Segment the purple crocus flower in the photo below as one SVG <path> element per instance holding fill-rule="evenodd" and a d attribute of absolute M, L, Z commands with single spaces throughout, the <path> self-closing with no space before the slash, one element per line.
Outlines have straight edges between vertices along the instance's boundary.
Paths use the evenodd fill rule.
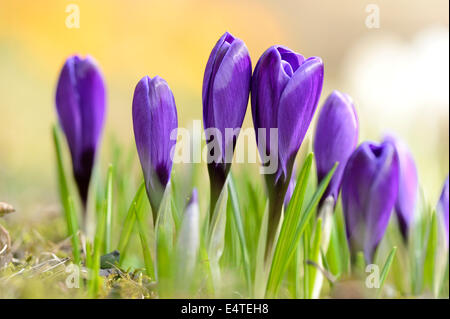
<path fill-rule="evenodd" d="M 418 190 L 418 178 L 416 166 L 413 157 L 406 144 L 392 135 L 388 135 L 385 139 L 393 144 L 397 153 L 399 160 L 399 186 L 397 199 L 395 205 L 395 210 L 399 224 L 400 230 L 404 239 L 407 240 L 408 236 L 408 233 L 414 218 L 414 214 Z"/>
<path fill-rule="evenodd" d="M 144 176 L 147 193 L 152 209 L 154 222 L 156 218 L 166 185 L 169 181 L 172 167 L 172 151 L 176 144 L 176 140 L 170 138 L 172 131 L 176 131 L 178 126 L 177 117 L 177 112 L 174 97 L 166 81 L 158 76 L 152 78 L 145 76 L 138 83 L 135 89 L 133 99 L 132 112 L 135 140 L 138 153 Z"/>
<path fill-rule="evenodd" d="M 65 63 L 61 71 L 58 82 L 56 92 L 56 108 L 60 124 L 66 137 L 71 154 L 73 170 L 74 176 L 85 212 L 87 202 L 89 185 L 98 145 L 104 123 L 105 111 L 105 87 L 102 75 L 96 63 L 92 57 L 88 56 L 84 58 L 76 55 L 68 58 Z"/>
<path fill-rule="evenodd" d="M 337 201 L 341 185 L 343 172 L 348 159 L 355 149 L 358 141 L 358 118 L 351 98 L 346 94 L 337 91 L 333 91 L 325 102 L 320 112 L 317 124 L 314 141 L 314 150 L 316 162 L 318 182 L 320 183 L 332 168 L 337 161 L 339 163 L 333 176 L 321 200 L 321 204 L 326 197 L 332 196 L 335 204 Z"/>
<path fill-rule="evenodd" d="M 302 143 L 316 109 L 323 85 L 323 64 L 321 58 L 313 57 L 306 59 L 301 55 L 283 46 L 273 46 L 264 52 L 256 65 L 252 79 L 251 99 L 253 119 L 259 151 L 262 159 L 269 157 L 271 161 L 276 161 L 276 171 L 272 174 L 265 175 L 269 198 L 269 227 L 267 253 L 270 249 L 277 228 L 285 195 L 289 183 L 295 157 Z M 277 140 L 271 141 L 271 129 L 277 129 L 278 135 Z"/>
<path fill-rule="evenodd" d="M 443 218 L 446 233 L 447 245 L 448 247 L 449 241 L 449 178 L 447 177 L 446 181 L 445 181 L 441 195 L 438 202 L 437 209 L 440 214 L 442 214 L 442 220 Z"/>
<path fill-rule="evenodd" d="M 252 66 L 248 50 L 244 42 L 226 31 L 215 45 L 209 57 L 204 74 L 202 94 L 203 108 L 203 119 L 208 148 L 208 169 L 211 186 L 211 217 L 216 202 L 222 189 L 231 165 L 235 145 L 246 111 L 249 96 Z M 235 135 L 232 134 L 235 129 Z"/>
<path fill-rule="evenodd" d="M 363 251 L 367 262 L 371 262 L 376 249 L 386 230 L 398 194 L 399 160 L 393 144 L 387 141 L 380 144 L 369 142 L 363 142 L 350 157 L 345 168 L 342 183 L 342 200 L 345 219 L 347 236 L 352 252 Z"/>

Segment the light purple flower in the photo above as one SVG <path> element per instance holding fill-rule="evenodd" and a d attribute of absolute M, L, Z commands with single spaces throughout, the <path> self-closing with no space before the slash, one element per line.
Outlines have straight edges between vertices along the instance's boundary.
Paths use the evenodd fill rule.
<path fill-rule="evenodd" d="M 88 56 L 84 58 L 76 55 L 68 58 L 65 63 L 61 71 L 57 85 L 55 102 L 59 121 L 67 140 L 71 153 L 73 172 L 80 196 L 84 207 L 86 207 L 90 180 L 100 138 L 104 123 L 105 111 L 105 87 L 102 75 L 96 63 L 92 57 Z"/>
<path fill-rule="evenodd" d="M 335 203 L 337 202 L 342 180 L 342 176 L 348 159 L 355 149 L 358 141 L 358 130 L 359 128 L 357 115 L 352 100 L 347 94 L 337 91 L 333 91 L 326 100 L 319 114 L 314 141 L 314 150 L 316 163 L 318 182 L 320 183 L 332 168 L 337 161 L 339 163 L 333 176 L 320 202 L 329 196 L 333 197 Z"/>
<path fill-rule="evenodd" d="M 442 214 L 442 220 L 443 218 L 446 233 L 447 245 L 449 244 L 449 178 L 447 177 L 446 181 L 445 181 L 441 195 L 438 202 L 437 209 L 440 214 Z"/>
<path fill-rule="evenodd" d="M 418 190 L 418 178 L 416 166 L 412 155 L 405 143 L 392 135 L 388 135 L 385 139 L 393 144 L 397 153 L 399 160 L 399 186 L 398 195 L 395 206 L 395 210 L 398 220 L 401 232 L 404 239 L 407 240 L 409 231 L 410 228 L 414 219 L 414 214 Z"/>
<path fill-rule="evenodd" d="M 377 247 L 385 232 L 398 194 L 399 159 L 391 142 L 384 142 L 380 144 L 369 142 L 363 142 L 354 152 L 349 159 L 344 172 L 342 184 L 342 200 L 348 241 L 352 252 L 363 251 L 367 262 L 371 262 Z"/>
<path fill-rule="evenodd" d="M 166 81 L 157 75 L 153 78 L 146 76 L 138 82 L 135 90 L 133 100 L 132 112 L 135 140 L 144 176 L 147 192 L 155 221 L 165 188 L 170 178 L 172 166 L 172 156 L 171 152 L 175 146 L 176 140 L 170 138 L 172 130 L 176 132 L 178 126 L 177 113 L 174 97 Z"/>

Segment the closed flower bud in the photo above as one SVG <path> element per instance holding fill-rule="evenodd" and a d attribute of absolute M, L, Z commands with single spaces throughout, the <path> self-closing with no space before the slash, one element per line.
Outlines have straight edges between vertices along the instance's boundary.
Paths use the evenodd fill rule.
<path fill-rule="evenodd" d="M 338 163 L 336 170 L 320 202 L 331 195 L 335 203 L 337 202 L 342 180 L 342 176 L 348 159 L 355 149 L 358 141 L 358 120 L 354 106 L 351 98 L 347 95 L 338 91 L 333 91 L 325 102 L 320 112 L 317 124 L 314 141 L 314 151 L 316 163 L 318 182 L 320 183 L 332 168 L 337 161 Z"/>
<path fill-rule="evenodd" d="M 357 252 L 362 251 L 367 262 L 371 262 L 377 247 L 384 234 L 397 198 L 398 191 L 399 161 L 394 146 L 389 141 L 378 144 L 370 142 L 363 142 L 354 152 L 349 159 L 344 172 L 342 184 L 342 200 L 345 219 L 347 236 L 354 257 Z"/>
<path fill-rule="evenodd" d="M 203 108 L 203 119 L 208 148 L 208 168 L 211 186 L 211 214 L 222 189 L 230 168 L 236 141 L 245 116 L 249 96 L 252 67 L 250 57 L 245 43 L 227 32 L 218 40 L 209 57 L 204 75 L 202 94 Z"/>
<path fill-rule="evenodd" d="M 409 231 L 412 225 L 414 219 L 414 215 L 418 191 L 418 177 L 415 163 L 411 153 L 405 143 L 391 135 L 388 135 L 385 139 L 393 144 L 397 153 L 399 160 L 399 186 L 397 199 L 395 205 L 395 210 L 402 235 L 405 240 L 407 240 Z"/>
<path fill-rule="evenodd" d="M 82 58 L 79 56 L 72 56 L 67 59 L 61 71 L 58 82 L 56 92 L 56 108 L 60 124 L 65 135 L 69 146 L 72 160 L 73 173 L 84 208 L 86 208 L 90 180 L 100 138 L 104 123 L 105 111 L 105 87 L 103 78 L 94 60 L 90 57 Z"/>
<path fill-rule="evenodd" d="M 174 97 L 166 81 L 158 76 L 152 78 L 145 76 L 138 83 L 135 89 L 133 100 L 132 112 L 134 132 L 136 145 L 140 161 L 144 176 L 146 188 L 155 221 L 166 186 L 170 179 L 172 164 L 173 149 L 177 141 L 170 138 L 172 130 L 177 130 L 178 125 L 177 118 L 177 112 Z"/>

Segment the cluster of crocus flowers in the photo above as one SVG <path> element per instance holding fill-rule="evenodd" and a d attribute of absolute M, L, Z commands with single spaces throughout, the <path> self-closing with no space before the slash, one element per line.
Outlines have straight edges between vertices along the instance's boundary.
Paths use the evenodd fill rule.
<path fill-rule="evenodd" d="M 273 46 L 267 49 L 260 58 L 252 75 L 252 65 L 248 49 L 243 41 L 227 32 L 216 43 L 206 65 L 202 87 L 203 120 L 208 150 L 207 155 L 210 184 L 210 213 L 211 217 L 229 173 L 237 138 L 245 116 L 250 92 L 252 115 L 260 157 L 276 161 L 276 170 L 264 175 L 267 190 L 269 219 L 266 250 L 266 257 L 271 251 L 279 224 L 283 205 L 287 206 L 295 186 L 294 161 L 315 113 L 322 90 L 324 73 L 323 61 L 318 57 L 307 58 L 283 46 Z M 348 242 L 354 257 L 356 252 L 363 252 L 367 262 L 371 262 L 388 225 L 392 212 L 396 213 L 401 233 L 406 241 L 414 219 L 418 190 L 417 170 L 411 153 L 403 142 L 389 134 L 381 144 L 365 141 L 358 146 L 359 124 L 353 100 L 346 94 L 334 90 L 326 100 L 319 114 L 314 139 L 314 147 L 318 182 L 322 181 L 337 162 L 337 168 L 320 202 L 330 199 L 335 206 L 341 193 Z M 56 92 L 56 105 L 59 121 L 67 139 L 72 159 L 74 176 L 84 209 L 87 202 L 89 186 L 105 115 L 105 85 L 100 71 L 91 57 L 72 56 L 65 62 L 60 75 Z M 157 76 L 153 78 L 145 76 L 136 84 L 132 104 L 132 117 L 136 146 L 144 177 L 146 189 L 155 223 L 163 196 L 171 177 L 173 152 L 177 141 L 172 138 L 178 127 L 177 110 L 173 93 L 165 80 Z M 447 234 L 448 246 L 449 184 L 447 178 L 437 207 Z M 187 210 L 185 233 L 198 226 L 198 211 L 197 192 L 194 191 Z M 196 247 L 198 239 L 185 234 L 193 243 Z"/>
<path fill-rule="evenodd" d="M 203 112 L 203 120 L 208 149 L 207 158 L 210 181 L 210 217 L 212 217 L 215 205 L 225 182 L 230 169 L 234 150 L 239 132 L 235 134 L 229 134 L 240 129 L 245 116 L 249 96 L 252 67 L 248 49 L 243 41 L 226 32 L 218 41 L 209 56 L 204 75 L 202 92 Z"/>
<path fill-rule="evenodd" d="M 84 58 L 76 55 L 68 58 L 65 63 L 61 71 L 58 82 L 56 92 L 56 108 L 60 124 L 65 135 L 71 153 L 73 172 L 76 183 L 85 212 L 87 203 L 89 186 L 99 141 L 104 124 L 105 110 L 105 87 L 102 75 L 97 65 L 93 59 L 88 56 Z"/>
<path fill-rule="evenodd" d="M 269 198 L 269 224 L 266 255 L 271 249 L 279 222 L 284 199 L 290 180 L 295 157 L 302 143 L 316 109 L 322 89 L 324 72 L 322 60 L 316 56 L 305 59 L 302 55 L 282 46 L 272 46 L 263 53 L 256 66 L 252 78 L 251 101 L 253 121 L 259 150 L 261 157 L 269 156 L 273 159 L 278 160 L 278 168 L 275 173 L 265 175 L 266 184 Z M 271 139 L 271 129 L 277 129 L 278 135 L 276 140 Z"/>
<path fill-rule="evenodd" d="M 170 138 L 172 131 L 176 131 L 178 126 L 177 113 L 174 97 L 166 81 L 157 75 L 153 78 L 145 76 L 138 83 L 135 89 L 132 106 L 132 113 L 134 132 L 136 145 L 140 161 L 144 176 L 147 193 L 152 210 L 154 223 L 156 220 L 160 204 L 171 175 L 172 165 L 172 156 L 171 152 L 177 141 Z"/>

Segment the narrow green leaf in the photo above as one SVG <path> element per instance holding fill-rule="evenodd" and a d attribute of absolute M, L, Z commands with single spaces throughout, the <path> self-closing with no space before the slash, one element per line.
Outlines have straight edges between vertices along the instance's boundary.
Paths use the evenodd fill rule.
<path fill-rule="evenodd" d="M 266 206 L 260 226 L 258 237 L 258 242 L 256 251 L 255 262 L 255 269 L 253 281 L 254 283 L 254 298 L 260 299 L 264 297 L 265 289 L 267 282 L 268 271 L 264 259 L 266 247 L 268 226 L 269 212 L 268 205 L 267 201 Z"/>
<path fill-rule="evenodd" d="M 300 238 L 313 215 L 321 197 L 325 191 L 337 165 L 336 163 L 320 184 L 306 208 L 302 210 L 303 202 L 303 198 L 300 198 L 300 193 L 304 194 L 307 184 L 313 156 L 312 152 L 307 158 L 298 178 L 297 184 L 292 198 L 287 210 L 275 251 L 266 291 L 266 296 L 271 298 L 275 297 L 281 285 L 282 280 L 286 270 L 294 254 Z"/>
<path fill-rule="evenodd" d="M 69 215 L 68 213 L 69 220 L 68 218 L 70 232 L 72 233 L 71 237 L 72 245 L 72 250 L 75 264 L 80 265 L 81 261 L 80 252 L 80 244 L 78 234 L 78 223 L 74 205 L 74 203 L 71 197 L 68 198 Z"/>
<path fill-rule="evenodd" d="M 100 259 L 104 250 L 105 246 L 106 230 L 108 210 L 111 210 L 112 200 L 112 176 L 113 168 L 111 164 L 108 169 L 107 179 L 106 182 L 107 188 L 104 201 L 103 206 L 98 216 L 96 231 L 94 239 L 94 245 L 92 261 L 91 278 L 89 285 L 89 292 L 91 297 L 97 297 L 101 278 L 99 276 L 100 266 L 101 262 Z"/>
<path fill-rule="evenodd" d="M 223 187 L 222 191 L 216 204 L 214 212 L 209 230 L 208 254 L 211 261 L 218 262 L 222 254 L 224 246 L 224 240 L 226 220 L 226 213 L 228 197 L 228 187 Z"/>
<path fill-rule="evenodd" d="M 104 243 L 106 219 L 106 202 L 104 205 L 103 214 L 99 215 L 99 220 L 97 221 L 96 234 L 95 234 L 93 251 L 91 265 L 91 276 L 89 286 L 89 293 L 92 298 L 97 297 L 100 281 L 99 275 L 100 265 L 100 258 L 102 254 Z"/>
<path fill-rule="evenodd" d="M 380 277 L 380 285 L 379 289 L 377 293 L 377 297 L 381 294 L 384 283 L 389 273 L 389 271 L 393 262 L 397 249 L 397 248 L 398 247 L 394 246 L 391 251 L 383 267 Z"/>
<path fill-rule="evenodd" d="M 108 170 L 106 189 L 106 198 L 105 217 L 106 221 L 105 230 L 105 249 L 104 253 L 108 253 L 111 252 L 112 246 L 112 194 L 113 188 L 112 190 L 113 180 L 113 166 L 114 165 L 110 164 Z"/>
<path fill-rule="evenodd" d="M 79 229 L 77 217 L 76 212 L 72 198 L 71 198 L 64 168 L 61 146 L 61 139 L 60 132 L 57 126 L 55 124 L 52 131 L 55 149 L 57 164 L 58 179 L 60 198 L 63 207 L 65 219 L 66 220 L 68 235 L 71 239 L 72 245 L 72 251 L 75 264 L 80 265 L 80 245 L 78 235 L 78 229 Z"/>
<path fill-rule="evenodd" d="M 309 260 L 321 265 L 320 257 L 320 253 L 322 234 L 322 219 L 318 218 L 315 229 L 310 253 Z M 321 281 L 324 278 L 317 278 L 322 275 L 317 268 L 311 265 L 307 265 L 310 267 L 309 276 L 310 276 L 309 285 L 309 291 L 308 295 L 312 298 L 317 298 L 319 294 L 321 286 Z"/>
<path fill-rule="evenodd" d="M 247 246 L 242 219 L 242 216 L 240 211 L 239 204 L 235 187 L 233 179 L 231 173 L 230 175 L 228 184 L 230 195 L 231 201 L 233 209 L 232 208 L 233 214 L 233 220 L 236 226 L 239 237 L 241 250 L 243 258 L 244 267 L 244 271 L 246 279 L 248 292 L 251 292 L 252 283 L 251 280 L 251 274 L 249 256 Z"/>
<path fill-rule="evenodd" d="M 145 182 L 142 182 L 135 195 L 126 215 L 121 233 L 118 244 L 117 249 L 120 253 L 120 260 L 119 265 L 122 266 L 125 259 L 126 254 L 128 247 L 129 240 L 133 232 L 134 225 L 135 225 L 136 218 L 135 209 L 138 213 L 142 208 L 144 200 L 145 188 Z"/>
<path fill-rule="evenodd" d="M 137 209 L 137 203 L 133 201 L 132 206 L 133 213 L 135 214 L 137 224 L 144 258 L 144 262 L 147 276 L 153 279 L 155 278 L 153 263 L 153 259 L 152 259 L 150 251 L 150 247 L 147 232 L 147 227 L 143 216 L 143 212 Z"/>

